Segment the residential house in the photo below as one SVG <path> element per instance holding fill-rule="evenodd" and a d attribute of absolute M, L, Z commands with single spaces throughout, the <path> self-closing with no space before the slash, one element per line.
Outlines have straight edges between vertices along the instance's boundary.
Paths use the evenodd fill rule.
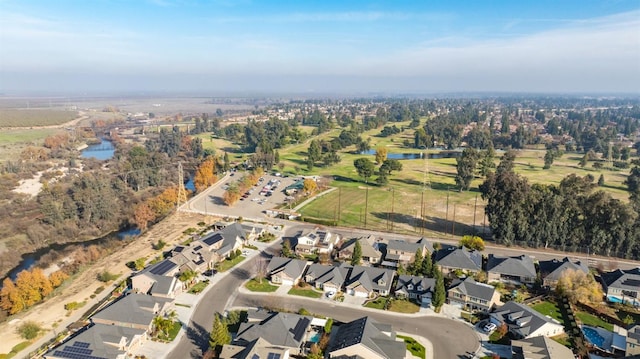
<path fill-rule="evenodd" d="M 385 296 L 390 294 L 392 284 L 396 271 L 382 268 L 359 266 L 353 266 L 345 285 L 346 293 L 353 296 L 368 298 L 375 296 L 376 294 Z M 350 266 L 342 266 L 347 268 Z"/>
<path fill-rule="evenodd" d="M 640 268 L 633 268 L 635 269 L 623 270 L 619 269 L 615 271 L 601 274 L 601 281 L 608 301 L 616 303 L 626 303 L 637 307 L 640 306 Z"/>
<path fill-rule="evenodd" d="M 272 282 L 277 284 L 292 285 L 297 285 L 301 279 L 308 263 L 306 261 L 282 257 L 273 257 L 270 261 L 267 267 L 267 273 L 271 281 Z"/>
<path fill-rule="evenodd" d="M 170 279 L 175 277 L 179 270 L 178 264 L 167 259 L 166 259 L 155 264 L 148 266 L 131 277 L 132 289 L 134 293 L 140 293 L 149 294 L 154 286 L 156 286 L 155 293 L 167 297 L 174 297 L 179 291 L 181 286 L 179 285 L 175 286 L 170 283 L 174 282 Z"/>
<path fill-rule="evenodd" d="M 626 340 L 626 348 L 625 355 L 627 356 L 636 355 L 640 355 L 640 324 L 637 324 L 627 329 Z"/>
<path fill-rule="evenodd" d="M 458 272 L 461 272 L 469 274 L 476 274 L 482 270 L 482 254 L 476 250 L 470 251 L 464 248 L 452 247 L 435 251 L 434 262 L 437 264 L 444 275 L 454 274 Z"/>
<path fill-rule="evenodd" d="M 147 337 L 146 331 L 142 329 L 131 328 L 100 324 L 94 324 L 89 327 L 67 341 L 44 354 L 44 359 L 67 359 L 72 358 L 111 359 L 123 359 L 132 357 L 134 352 L 146 341 Z"/>
<path fill-rule="evenodd" d="M 295 253 L 299 255 L 314 254 L 331 254 L 334 248 L 335 244 L 339 242 L 339 236 L 328 231 L 316 229 L 309 232 L 303 233 L 297 237 L 297 242 L 295 246 Z"/>
<path fill-rule="evenodd" d="M 341 291 L 347 279 L 349 272 L 349 268 L 327 265 L 318 264 L 316 263 L 309 266 L 304 277 L 304 281 L 309 284 L 312 285 L 318 289 L 322 289 L 326 293 L 332 292 L 335 293 Z"/>
<path fill-rule="evenodd" d="M 492 286 L 487 284 L 476 282 L 473 277 L 468 277 L 463 279 L 455 279 L 447 291 L 447 303 L 451 305 L 456 306 L 469 311 L 480 311 L 487 312 L 493 309 L 496 305 L 500 305 L 500 293 Z"/>
<path fill-rule="evenodd" d="M 225 227 L 219 231 L 211 233 L 199 240 L 198 240 L 196 244 L 191 244 L 197 252 L 206 251 L 212 253 L 211 261 L 215 263 L 225 259 L 234 251 L 241 248 L 248 241 L 248 236 L 242 226 L 242 225 L 236 222 Z M 198 248 L 198 245 L 202 245 L 202 248 Z"/>
<path fill-rule="evenodd" d="M 403 240 L 393 239 L 388 241 L 386 248 L 385 260 L 383 265 L 397 268 L 400 264 L 405 266 L 414 261 L 415 259 L 416 252 L 420 251 L 423 257 L 433 252 L 433 247 L 425 238 L 421 238 L 418 242 L 410 242 Z"/>
<path fill-rule="evenodd" d="M 379 249 L 379 241 L 373 236 L 365 236 L 367 237 L 353 238 L 344 242 L 340 247 L 337 253 L 337 258 L 341 260 L 350 260 L 353 254 L 353 249 L 357 240 L 358 242 L 359 240 L 362 251 L 362 264 L 367 265 L 371 265 L 380 263 L 383 255 Z"/>
<path fill-rule="evenodd" d="M 579 261 L 572 262 L 567 256 L 561 260 L 555 259 L 544 261 L 539 261 L 538 267 L 543 286 L 551 288 L 555 288 L 557 282 L 566 270 L 580 271 L 585 273 L 589 273 L 589 270 L 585 262 Z"/>
<path fill-rule="evenodd" d="M 266 340 L 262 338 L 258 338 L 244 345 L 225 344 L 222 348 L 222 350 L 218 357 L 220 359 L 252 359 L 256 358 L 277 359 L 286 359 L 291 358 L 293 353 L 297 353 L 299 349 L 293 349 L 289 347 L 271 344 Z"/>
<path fill-rule="evenodd" d="M 531 257 L 524 255 L 513 257 L 501 257 L 490 254 L 488 258 L 486 267 L 487 273 L 487 281 L 492 282 L 496 281 L 509 282 L 517 284 L 530 284 L 534 283 L 537 277 L 535 266 Z"/>
<path fill-rule="evenodd" d="M 91 317 L 92 322 L 98 324 L 112 325 L 131 328 L 141 329 L 150 332 L 152 328 L 153 317 L 163 315 L 172 307 L 173 303 L 172 299 L 156 297 L 147 295 L 146 294 L 130 294 L 115 302 Z"/>
<path fill-rule="evenodd" d="M 571 349 L 568 348 L 552 339 L 545 336 L 539 336 L 520 340 L 515 340 L 511 342 L 513 359 L 574 359 L 575 357 Z"/>
<path fill-rule="evenodd" d="M 430 278 L 408 275 L 399 275 L 398 277 L 397 284 L 394 291 L 396 297 L 402 298 L 406 298 L 417 301 L 419 303 L 425 306 L 431 305 L 432 296 L 435 291 L 435 284 L 436 282 L 434 278 Z"/>
<path fill-rule="evenodd" d="M 169 260 L 175 263 L 179 266 L 179 272 L 182 273 L 186 271 L 193 271 L 197 273 L 202 273 L 209 269 L 213 268 L 213 265 L 220 259 L 215 253 L 208 250 L 203 243 L 196 241 L 186 246 L 179 245 L 170 251 L 171 256 Z"/>
<path fill-rule="evenodd" d="M 312 317 L 289 313 L 270 313 L 270 317 L 258 322 L 252 321 L 241 323 L 236 336 L 232 344 L 240 346 L 246 347 L 255 341 L 261 338 L 270 345 L 279 347 L 283 350 L 290 349 L 293 354 L 300 354 L 302 350 L 309 338 L 311 326 Z"/>
<path fill-rule="evenodd" d="M 397 341 L 395 333 L 390 325 L 376 322 L 367 316 L 339 326 L 335 335 L 331 337 L 331 341 L 327 349 L 330 358 L 356 358 L 379 359 L 398 359 L 407 357 L 405 344 L 401 341 Z"/>
<path fill-rule="evenodd" d="M 506 324 L 509 332 L 518 338 L 529 338 L 541 336 L 553 337 L 564 333 L 564 327 L 557 321 L 525 305 L 511 301 L 509 301 L 501 307 L 494 310 L 490 315 L 490 321 L 498 325 Z"/>

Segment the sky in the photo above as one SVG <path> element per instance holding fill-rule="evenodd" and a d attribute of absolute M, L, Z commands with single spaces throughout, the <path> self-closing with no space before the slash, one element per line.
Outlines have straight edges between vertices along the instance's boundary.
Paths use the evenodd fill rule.
<path fill-rule="evenodd" d="M 0 93 L 7 95 L 23 93 L 180 93 L 219 94 L 240 92 L 329 94 L 407 94 L 464 92 L 640 93 L 640 0 L 525 0 L 388 1 L 126 0 L 0 0 Z"/>

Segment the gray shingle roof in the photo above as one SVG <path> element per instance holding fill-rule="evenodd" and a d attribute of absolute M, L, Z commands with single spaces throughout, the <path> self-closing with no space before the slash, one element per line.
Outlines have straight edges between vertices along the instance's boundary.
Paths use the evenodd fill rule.
<path fill-rule="evenodd" d="M 142 294 L 130 294 L 110 305 L 93 316 L 93 318 L 122 323 L 130 323 L 147 326 L 150 325 L 156 315 L 153 311 L 156 302 L 161 310 L 166 303 L 172 302 L 172 299 L 161 298 Z"/>
<path fill-rule="evenodd" d="M 453 248 L 442 249 L 436 252 L 435 257 L 435 261 L 438 265 L 453 268 L 466 270 L 479 271 L 482 267 L 482 254 L 477 251 L 469 251 L 465 249 L 452 247 Z"/>
<path fill-rule="evenodd" d="M 493 297 L 496 291 L 494 287 L 487 284 L 481 283 L 476 282 L 473 277 L 468 277 L 463 280 L 458 279 L 454 280 L 448 290 L 456 288 L 461 292 L 468 296 L 485 300 L 490 301 Z"/>
<path fill-rule="evenodd" d="M 396 271 L 382 268 L 358 266 L 353 266 L 348 278 L 346 282 L 346 286 L 351 287 L 357 286 L 358 283 L 364 287 L 368 291 L 385 291 L 390 292 L 391 286 Z"/>
<path fill-rule="evenodd" d="M 395 335 L 389 336 L 382 331 L 370 317 L 364 317 L 348 323 L 343 324 L 338 327 L 336 335 L 332 337 L 332 341 L 329 345 L 328 349 L 329 353 L 355 345 L 361 344 L 385 358 L 393 359 L 405 357 L 406 349 L 404 342 L 395 341 Z"/>
<path fill-rule="evenodd" d="M 152 276 L 155 282 L 151 288 L 150 293 L 152 295 L 168 295 L 172 292 L 176 285 L 175 280 L 176 282 L 176 277 L 160 276 Z"/>
<path fill-rule="evenodd" d="M 356 241 L 359 240 L 360 242 L 363 257 L 376 258 L 382 258 L 382 253 L 378 250 L 373 247 L 375 242 L 374 238 L 370 237 L 363 237 L 361 238 L 353 238 L 343 244 L 340 249 L 342 251 L 348 249 L 352 251 Z"/>
<path fill-rule="evenodd" d="M 348 276 L 349 271 L 348 268 L 343 268 L 336 266 L 324 265 L 315 263 L 309 266 L 305 275 L 305 281 L 309 282 L 324 283 L 322 284 L 330 283 L 335 285 L 339 287 L 342 287 Z"/>
<path fill-rule="evenodd" d="M 169 259 L 165 259 L 161 261 L 145 268 L 139 272 L 139 274 L 150 273 L 156 275 L 165 275 L 175 269 L 178 265 Z"/>
<path fill-rule="evenodd" d="M 306 267 L 307 262 L 302 260 L 294 259 L 283 257 L 273 257 L 270 261 L 267 267 L 267 272 L 271 275 L 277 274 L 282 271 L 291 278 L 297 278 L 302 275 Z"/>
<path fill-rule="evenodd" d="M 426 247 L 422 243 L 408 242 L 403 240 L 393 239 L 388 242 L 387 246 L 387 250 L 396 250 L 401 251 L 407 253 L 415 253 L 419 249 Z"/>
<path fill-rule="evenodd" d="M 312 317 L 288 313 L 275 313 L 261 322 L 254 322 L 242 323 L 239 328 L 238 333 L 234 341 L 235 343 L 246 344 L 261 338 L 274 345 L 279 345 L 296 348 L 301 346 L 304 341 L 306 332 L 311 324 Z"/>
<path fill-rule="evenodd" d="M 430 292 L 434 292 L 435 288 L 435 278 L 430 278 L 408 275 L 399 275 L 395 289 L 396 294 L 399 292 L 407 295 L 410 293 L 414 293 L 418 295 L 422 295 Z"/>
<path fill-rule="evenodd" d="M 515 257 L 500 257 L 490 254 L 487 263 L 487 272 L 490 272 L 521 277 L 531 277 L 535 278 L 537 274 L 535 268 L 533 261 L 528 255 L 522 255 Z"/>
<path fill-rule="evenodd" d="M 582 271 L 587 274 L 590 271 L 585 263 L 581 261 L 572 262 L 567 256 L 561 260 L 556 259 L 544 261 L 539 261 L 539 270 L 542 277 L 553 281 L 557 281 L 561 276 L 564 271 L 570 269 L 576 271 Z"/>
<path fill-rule="evenodd" d="M 535 310 L 525 305 L 511 301 L 509 301 L 501 307 L 495 310 L 491 314 L 491 316 L 506 323 L 510 330 L 513 329 L 521 333 L 525 337 L 536 331 L 546 324 L 551 323 L 558 325 L 561 325 L 551 318 L 547 317 Z"/>
<path fill-rule="evenodd" d="M 44 355 L 48 358 L 70 358 L 64 353 L 80 355 L 85 358 L 102 359 L 109 359 L 125 353 L 116 346 L 120 341 L 122 337 L 126 338 L 128 344 L 130 344 L 134 336 L 144 334 L 144 330 L 109 325 L 95 324 Z"/>
<path fill-rule="evenodd" d="M 615 271 L 607 273 L 602 274 L 601 277 L 602 280 L 607 287 L 612 287 L 614 288 L 632 291 L 640 291 L 640 268 L 633 268 L 635 269 L 623 270 L 619 269 Z"/>
<path fill-rule="evenodd" d="M 527 339 L 512 341 L 513 359 L 574 359 L 574 354 L 570 349 L 559 343 L 551 339 L 544 336 L 538 336 Z"/>

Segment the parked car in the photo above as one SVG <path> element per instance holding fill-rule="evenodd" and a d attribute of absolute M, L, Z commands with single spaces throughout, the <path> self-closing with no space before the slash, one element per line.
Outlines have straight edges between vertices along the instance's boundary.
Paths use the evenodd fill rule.
<path fill-rule="evenodd" d="M 483 330 L 488 333 L 492 332 L 493 331 L 497 328 L 497 325 L 494 323 L 490 322 L 484 326 Z"/>

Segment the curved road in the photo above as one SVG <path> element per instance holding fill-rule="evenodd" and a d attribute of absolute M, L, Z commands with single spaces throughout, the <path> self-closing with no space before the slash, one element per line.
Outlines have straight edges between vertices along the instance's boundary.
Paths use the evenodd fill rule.
<path fill-rule="evenodd" d="M 342 305 L 336 305 L 302 297 L 239 293 L 237 288 L 252 276 L 257 256 L 230 270 L 230 273 L 204 294 L 194 310 L 185 335 L 181 336 L 180 340 L 174 349 L 168 354 L 166 358 L 201 358 L 208 347 L 209 333 L 212 327 L 215 312 L 223 313 L 226 307 L 230 306 L 243 307 L 259 307 L 263 306 L 280 307 L 284 309 L 295 311 L 302 307 L 313 313 L 332 317 L 340 321 L 348 321 L 367 315 L 381 322 L 391 324 L 395 330 L 410 333 L 415 333 L 426 338 L 432 342 L 434 349 L 434 358 L 452 359 L 464 357 L 466 351 L 474 351 L 479 347 L 478 338 L 472 328 L 461 322 L 440 317 L 426 316 L 395 315 L 387 312 L 366 310 Z M 262 257 L 268 257 L 266 253 L 261 253 Z"/>

